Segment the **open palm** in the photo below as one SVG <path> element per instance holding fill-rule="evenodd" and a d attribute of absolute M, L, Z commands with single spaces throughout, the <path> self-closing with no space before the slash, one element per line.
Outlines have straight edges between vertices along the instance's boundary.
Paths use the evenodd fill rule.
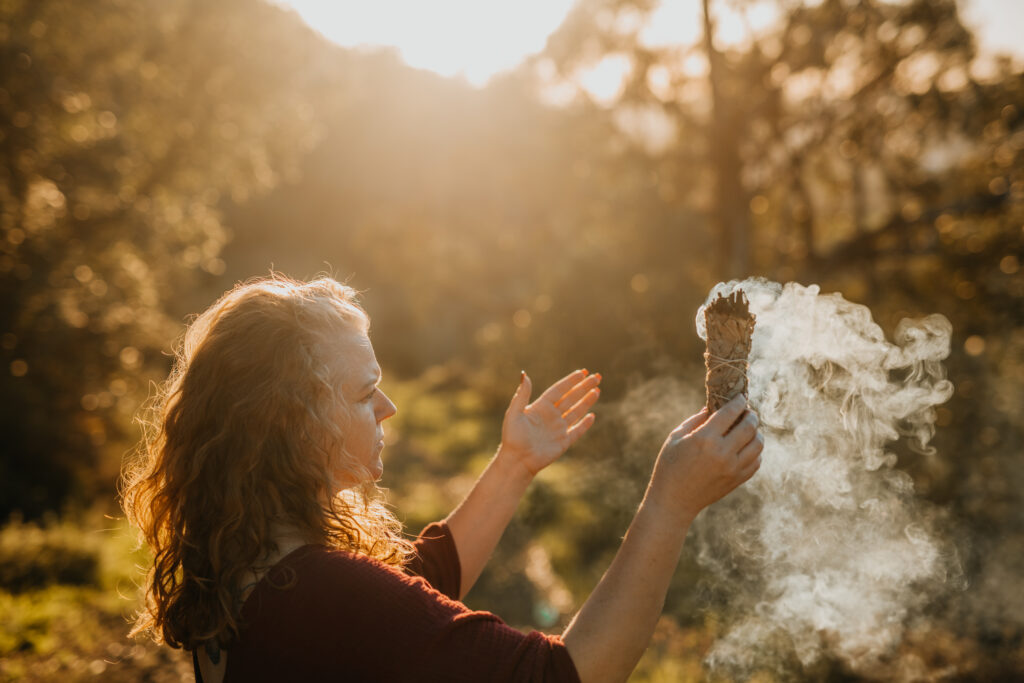
<path fill-rule="evenodd" d="M 557 459 L 593 425 L 596 416 L 588 412 L 599 397 L 600 374 L 590 374 L 585 370 L 578 370 L 555 382 L 534 403 L 529 402 L 533 383 L 525 373 L 505 415 L 502 430 L 502 448 L 512 457 L 517 458 L 533 476 Z"/>

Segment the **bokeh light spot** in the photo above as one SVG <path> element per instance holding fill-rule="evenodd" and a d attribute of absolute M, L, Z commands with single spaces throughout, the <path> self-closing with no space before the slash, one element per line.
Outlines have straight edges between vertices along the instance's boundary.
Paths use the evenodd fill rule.
<path fill-rule="evenodd" d="M 127 392 L 128 388 L 127 383 L 122 379 L 118 378 L 113 380 L 112 380 L 109 386 L 109 390 L 111 394 L 117 397 L 124 396 Z"/>
<path fill-rule="evenodd" d="M 630 286 L 633 291 L 637 293 L 644 293 L 648 291 L 649 287 L 649 279 L 644 273 L 639 273 L 631 277 Z"/>
<path fill-rule="evenodd" d="M 984 353 L 986 345 L 985 339 L 978 335 L 971 335 L 965 340 L 964 345 L 965 352 L 969 355 L 975 357 L 979 356 Z"/>
<path fill-rule="evenodd" d="M 513 324 L 520 329 L 526 329 L 532 324 L 532 315 L 527 309 L 518 309 L 513 315 Z"/>
<path fill-rule="evenodd" d="M 132 346 L 126 346 L 120 351 L 119 358 L 121 362 L 126 368 L 131 369 L 137 368 L 141 361 L 141 354 L 138 349 Z"/>
<path fill-rule="evenodd" d="M 970 300 L 975 296 L 977 287 L 973 282 L 967 281 L 962 281 L 957 283 L 954 290 L 957 297 L 964 300 Z"/>
<path fill-rule="evenodd" d="M 502 329 L 500 325 L 492 322 L 482 327 L 476 332 L 475 337 L 478 343 L 485 344 L 493 344 L 500 340 L 502 336 Z"/>
<path fill-rule="evenodd" d="M 769 201 L 764 195 L 755 195 L 750 201 L 750 211 L 756 215 L 762 215 L 766 213 L 771 205 Z"/>
<path fill-rule="evenodd" d="M 943 234 L 948 234 L 954 230 L 956 224 L 955 220 L 950 214 L 940 214 L 935 221 L 935 226 L 938 231 Z"/>
<path fill-rule="evenodd" d="M 901 210 L 901 216 L 908 222 L 913 222 L 918 220 L 922 213 L 922 207 L 919 201 L 915 200 L 910 200 L 904 204 Z"/>

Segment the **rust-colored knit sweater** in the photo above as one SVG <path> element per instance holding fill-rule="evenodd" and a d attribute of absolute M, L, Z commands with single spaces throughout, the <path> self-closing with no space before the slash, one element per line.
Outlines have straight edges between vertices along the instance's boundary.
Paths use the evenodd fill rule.
<path fill-rule="evenodd" d="M 242 608 L 243 629 L 239 640 L 229 651 L 225 683 L 244 681 L 325 681 L 566 682 L 579 683 L 578 675 L 562 639 L 535 631 L 525 635 L 490 613 L 470 610 L 457 599 L 461 578 L 457 550 L 446 523 L 428 525 L 416 542 L 417 554 L 402 571 L 365 556 L 314 545 L 303 546 L 282 559 L 253 590 Z"/>

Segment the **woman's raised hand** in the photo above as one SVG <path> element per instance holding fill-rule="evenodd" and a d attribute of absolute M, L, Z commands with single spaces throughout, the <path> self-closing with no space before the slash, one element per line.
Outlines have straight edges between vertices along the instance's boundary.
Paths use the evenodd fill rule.
<path fill-rule="evenodd" d="M 747 409 L 744 397 L 738 396 L 709 417 L 705 409 L 688 419 L 671 432 L 661 449 L 652 479 L 652 487 L 658 489 L 660 502 L 669 502 L 679 514 L 692 518 L 704 508 L 723 497 L 751 477 L 760 468 L 764 439 L 758 431 L 758 417 Z"/>
<path fill-rule="evenodd" d="M 557 381 L 530 404 L 532 382 L 525 372 L 505 414 L 502 430 L 502 441 L 499 456 L 514 459 L 533 475 L 556 460 L 594 424 L 595 416 L 589 411 L 600 395 L 599 385 L 601 378 L 600 373 L 590 374 L 585 370 L 578 370 Z"/>

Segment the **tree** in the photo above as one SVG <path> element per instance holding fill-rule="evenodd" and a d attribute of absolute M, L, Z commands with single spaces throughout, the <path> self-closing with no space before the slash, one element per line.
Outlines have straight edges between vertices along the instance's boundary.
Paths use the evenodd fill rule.
<path fill-rule="evenodd" d="M 255 0 L 210 3 L 181 0 L 167 2 L 24 0 L 0 4 L 0 325 L 3 456 L 0 460 L 0 515 L 19 509 L 30 517 L 67 501 L 72 494 L 85 498 L 112 485 L 121 452 L 136 438 L 128 421 L 148 389 L 143 378 L 147 367 L 166 373 L 166 358 L 160 355 L 178 333 L 183 289 L 199 275 L 223 272 L 219 252 L 230 236 L 221 221 L 221 206 L 269 188 L 294 171 L 297 155 L 317 138 L 318 110 L 332 101 L 330 73 L 324 70 L 322 46 L 296 18 Z"/>

